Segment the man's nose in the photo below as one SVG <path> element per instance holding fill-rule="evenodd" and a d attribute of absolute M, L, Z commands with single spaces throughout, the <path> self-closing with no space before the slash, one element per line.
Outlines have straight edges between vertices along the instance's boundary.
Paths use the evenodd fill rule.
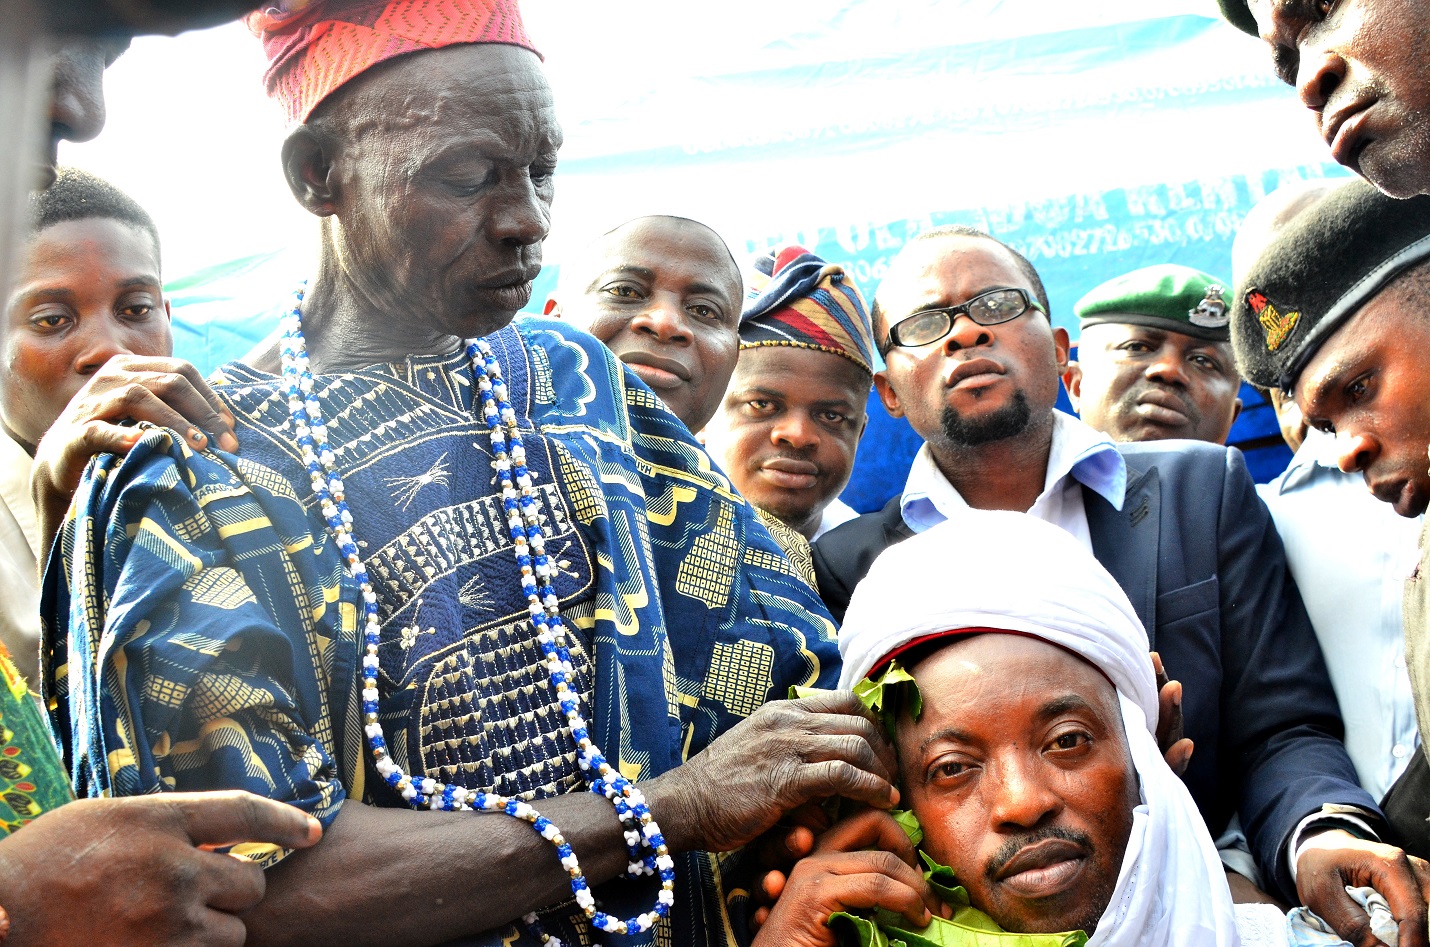
<path fill-rule="evenodd" d="M 133 350 L 120 326 L 112 319 L 85 319 L 83 339 L 74 363 L 74 371 L 81 375 L 91 375 L 115 356 L 133 354 Z"/>
<path fill-rule="evenodd" d="M 1336 451 L 1339 467 L 1343 472 L 1352 473 L 1365 470 L 1373 461 L 1378 452 L 1376 441 L 1368 435 L 1352 432 L 1336 434 Z"/>
<path fill-rule="evenodd" d="M 1164 348 L 1158 351 L 1147 367 L 1145 375 L 1149 380 L 1159 381 L 1165 384 L 1186 387 L 1189 383 L 1184 361 L 1180 353 Z"/>
<path fill-rule="evenodd" d="M 804 411 L 786 411 L 771 429 L 771 440 L 777 446 L 787 446 L 796 450 L 806 450 L 817 446 L 819 441 L 819 433 L 816 423 Z"/>
<path fill-rule="evenodd" d="M 645 307 L 632 320 L 631 326 L 634 331 L 652 335 L 665 342 L 688 342 L 692 338 L 688 321 L 677 300 L 665 298 L 661 293 L 653 293 Z"/>
<path fill-rule="evenodd" d="M 498 199 L 497 207 L 489 222 L 491 239 L 512 246 L 532 246 L 543 242 L 550 230 L 550 204 L 541 195 L 529 175 L 520 175 L 518 180 L 511 182 Z"/>
<path fill-rule="evenodd" d="M 50 114 L 52 134 L 57 138 L 78 142 L 87 141 L 97 136 L 105 123 L 106 114 L 103 94 L 104 50 L 97 42 L 77 41 L 63 45 L 54 58 Z"/>
<path fill-rule="evenodd" d="M 1035 761 L 1020 754 L 1019 758 L 1002 760 L 986 784 L 993 796 L 989 807 L 992 827 L 1034 828 L 1062 810 L 1062 802 Z"/>
<path fill-rule="evenodd" d="M 1322 112 L 1330 98 L 1345 78 L 1347 65 L 1344 59 L 1333 51 L 1306 47 L 1301 50 L 1296 86 L 1299 97 L 1305 106 L 1313 111 Z"/>
<path fill-rule="evenodd" d="M 988 345 L 993 342 L 994 336 L 990 328 L 979 324 L 966 314 L 958 314 L 943 342 L 944 351 L 949 353 L 967 348 Z"/>

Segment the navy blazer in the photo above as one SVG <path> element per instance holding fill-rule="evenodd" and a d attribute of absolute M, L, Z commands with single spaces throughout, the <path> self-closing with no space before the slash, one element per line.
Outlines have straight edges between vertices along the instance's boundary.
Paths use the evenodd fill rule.
<path fill-rule="evenodd" d="M 1117 444 L 1127 464 L 1128 484 L 1121 512 L 1092 489 L 1082 490 L 1094 554 L 1128 595 L 1170 677 L 1183 683 L 1185 731 L 1196 747 L 1184 778 L 1214 838 L 1236 811 L 1266 882 L 1284 898 L 1297 901 L 1283 848 L 1299 821 L 1327 803 L 1358 806 L 1379 817 L 1374 801 L 1362 790 L 1341 740 L 1344 728 L 1319 646 L 1286 563 L 1282 543 L 1237 450 L 1196 441 Z M 814 543 L 813 554 L 821 594 L 836 619 L 842 621 L 852 590 L 882 550 L 914 534 L 903 521 L 897 495 L 884 509 L 842 524 Z"/>

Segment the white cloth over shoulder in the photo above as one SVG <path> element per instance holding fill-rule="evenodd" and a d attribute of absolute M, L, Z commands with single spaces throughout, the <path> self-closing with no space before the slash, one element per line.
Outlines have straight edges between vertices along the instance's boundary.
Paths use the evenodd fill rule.
<path fill-rule="evenodd" d="M 853 594 L 839 638 L 844 665 L 840 686 L 849 689 L 899 647 L 917 639 L 966 628 L 1002 629 L 1038 637 L 1078 654 L 1104 672 L 1119 692 L 1124 726 L 1140 786 L 1141 804 L 1135 809 L 1131 835 L 1113 895 L 1089 947 L 1198 947 L 1239 945 L 1231 899 L 1221 862 L 1196 805 L 1180 779 L 1167 767 L 1155 740 L 1159 700 L 1145 632 L 1123 590 L 1086 548 L 1064 530 L 1022 513 L 968 510 L 883 552 Z"/>

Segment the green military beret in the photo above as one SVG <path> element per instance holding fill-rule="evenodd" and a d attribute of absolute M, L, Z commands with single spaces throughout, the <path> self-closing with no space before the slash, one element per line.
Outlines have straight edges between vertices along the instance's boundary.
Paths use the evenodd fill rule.
<path fill-rule="evenodd" d="M 1248 0 L 1217 0 L 1222 14 L 1227 21 L 1239 29 L 1254 36 L 1259 36 L 1259 32 L 1256 22 L 1249 9 Z"/>
<path fill-rule="evenodd" d="M 1291 391 L 1299 374 L 1327 339 L 1357 311 L 1406 270 L 1430 257 L 1430 196 L 1401 200 L 1388 197 L 1359 178 L 1348 181 L 1290 219 L 1240 278 L 1232 304 L 1231 326 L 1234 354 L 1242 376 L 1255 385 Z"/>
<path fill-rule="evenodd" d="M 1099 324 L 1130 324 L 1162 329 L 1212 341 L 1226 341 L 1228 337 L 1227 303 L 1223 299 L 1228 283 L 1192 268 L 1171 264 L 1147 267 L 1122 275 L 1095 288 L 1076 303 L 1074 310 L 1083 328 Z"/>

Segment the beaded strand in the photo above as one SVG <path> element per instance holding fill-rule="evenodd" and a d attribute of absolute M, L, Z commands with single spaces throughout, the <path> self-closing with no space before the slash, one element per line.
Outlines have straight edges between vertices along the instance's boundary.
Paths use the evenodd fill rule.
<path fill-rule="evenodd" d="M 364 730 L 376 769 L 387 784 L 415 809 L 503 812 L 526 823 L 555 847 L 564 868 L 569 872 L 574 898 L 593 928 L 610 933 L 645 932 L 668 914 L 674 901 L 674 863 L 642 792 L 609 763 L 592 739 L 580 706 L 580 695 L 567 684 L 574 670 L 559 602 L 551 581 L 556 571 L 545 551 L 546 534 L 525 460 L 525 450 L 497 359 L 484 340 L 476 340 L 467 347 L 493 449 L 494 460 L 529 614 L 553 689 L 576 743 L 578 764 L 588 779 L 589 789 L 612 802 L 623 827 L 631 875 L 658 874 L 661 882 L 653 909 L 624 920 L 600 911 L 575 854 L 558 827 L 525 801 L 407 775 L 390 755 L 378 716 L 378 658 L 381 630 L 377 598 L 353 535 L 353 519 L 327 438 L 326 424 L 316 395 L 301 325 L 301 310 L 305 287 L 299 287 L 291 310 L 284 319 L 280 350 L 292 429 L 326 526 L 362 594 L 364 618 L 364 654 L 362 660 Z M 561 941 L 541 930 L 534 912 L 523 919 L 548 947 L 562 947 Z"/>

